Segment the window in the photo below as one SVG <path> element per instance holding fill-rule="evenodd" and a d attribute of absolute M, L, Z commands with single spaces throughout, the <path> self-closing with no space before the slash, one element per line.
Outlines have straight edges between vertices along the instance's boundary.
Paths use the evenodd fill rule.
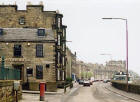
<path fill-rule="evenodd" d="M 34 69 L 31 68 L 27 69 L 27 76 L 33 76 L 33 70 Z"/>
<path fill-rule="evenodd" d="M 61 42 L 60 41 L 61 37 L 60 39 L 60 34 L 58 34 L 58 44 L 59 46 Z"/>
<path fill-rule="evenodd" d="M 65 64 L 65 59 L 63 55 L 63 60 L 62 63 L 64 67 Z"/>
<path fill-rule="evenodd" d="M 63 37 L 65 37 L 65 33 L 66 33 L 65 29 L 63 29 Z"/>
<path fill-rule="evenodd" d="M 3 35 L 3 29 L 0 29 L 0 35 Z"/>
<path fill-rule="evenodd" d="M 41 65 L 36 65 L 36 79 L 43 79 L 43 66 Z"/>
<path fill-rule="evenodd" d="M 49 68 L 50 66 L 50 64 L 46 64 L 46 68 Z"/>
<path fill-rule="evenodd" d="M 38 36 L 45 36 L 45 29 L 38 29 L 38 33 L 37 31 Z"/>
<path fill-rule="evenodd" d="M 25 23 L 25 18 L 24 17 L 20 17 L 19 22 L 19 24 L 24 25 Z"/>
<path fill-rule="evenodd" d="M 14 45 L 14 56 L 17 57 L 21 57 L 21 45 Z"/>
<path fill-rule="evenodd" d="M 61 20 L 62 19 L 58 18 L 58 28 L 60 28 L 61 24 Z"/>
<path fill-rule="evenodd" d="M 63 70 L 62 75 L 62 79 L 64 82 L 65 78 L 65 72 Z"/>
<path fill-rule="evenodd" d="M 58 59 L 58 64 L 60 64 L 60 52 L 58 52 L 58 58 L 57 61 Z"/>
<path fill-rule="evenodd" d="M 43 44 L 37 44 L 36 47 L 36 57 L 43 57 Z"/>
<path fill-rule="evenodd" d="M 65 51 L 65 44 L 63 42 L 63 51 Z"/>
<path fill-rule="evenodd" d="M 57 80 L 60 80 L 60 72 L 58 68 L 57 73 Z"/>

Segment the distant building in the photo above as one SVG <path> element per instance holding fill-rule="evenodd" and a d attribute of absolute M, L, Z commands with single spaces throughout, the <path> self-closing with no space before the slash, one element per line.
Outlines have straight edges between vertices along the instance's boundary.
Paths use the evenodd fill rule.
<path fill-rule="evenodd" d="M 23 84 L 29 83 L 29 89 L 32 90 L 39 90 L 39 83 L 43 81 L 46 82 L 47 90 L 50 91 L 56 91 L 57 85 L 57 83 L 65 80 L 66 76 L 66 43 L 66 26 L 63 25 L 62 22 L 63 15 L 58 13 L 55 11 L 43 11 L 43 5 L 27 5 L 27 10 L 17 10 L 17 6 L 15 5 L 0 5 L 0 56 L 4 56 L 5 58 L 5 65 L 8 66 L 12 68 L 19 69 L 21 72 L 21 79 L 23 82 Z"/>
<path fill-rule="evenodd" d="M 77 61 L 76 64 L 76 70 L 77 74 L 76 72 L 77 78 L 82 79 L 86 79 L 92 77 L 93 77 L 93 64 L 91 63 L 85 63 L 82 61 Z"/>
<path fill-rule="evenodd" d="M 98 64 L 94 64 L 94 75 L 95 79 L 100 80 L 107 79 L 111 79 L 115 73 L 120 72 L 126 72 L 126 65 L 125 61 L 116 61 L 112 60 L 108 62 L 106 62 L 106 65 Z"/>
<path fill-rule="evenodd" d="M 125 72 L 126 70 L 126 65 L 125 61 L 120 61 L 122 60 L 116 61 L 112 60 L 108 62 L 106 62 L 106 67 L 109 69 L 116 71 L 120 71 Z"/>

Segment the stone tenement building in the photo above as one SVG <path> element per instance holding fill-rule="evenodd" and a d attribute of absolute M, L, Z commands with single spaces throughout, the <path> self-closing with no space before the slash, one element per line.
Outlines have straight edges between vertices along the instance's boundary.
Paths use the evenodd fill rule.
<path fill-rule="evenodd" d="M 72 55 L 71 57 L 72 54 L 69 48 L 67 46 L 66 51 L 66 78 L 71 78 L 72 76 Z"/>
<path fill-rule="evenodd" d="M 74 81 L 75 79 L 77 76 L 76 77 L 77 73 L 77 71 L 76 62 L 77 64 L 76 59 L 76 52 L 74 55 L 68 47 L 66 49 L 66 75 L 67 79 L 69 76 L 71 78 L 72 77 Z"/>
<path fill-rule="evenodd" d="M 15 5 L 0 5 L 0 56 L 4 56 L 5 58 L 5 66 L 10 66 L 8 67 L 19 69 L 21 73 L 20 77 L 24 84 L 25 83 L 29 83 L 29 89 L 34 90 L 39 90 L 39 83 L 43 81 L 46 82 L 46 86 L 48 91 L 56 91 L 57 83 L 65 80 L 66 72 L 65 74 L 66 66 L 66 57 L 65 59 L 66 53 L 66 26 L 63 25 L 62 22 L 63 15 L 55 11 L 43 11 L 43 5 L 27 5 L 27 6 L 26 10 L 17 10 L 17 6 Z"/>

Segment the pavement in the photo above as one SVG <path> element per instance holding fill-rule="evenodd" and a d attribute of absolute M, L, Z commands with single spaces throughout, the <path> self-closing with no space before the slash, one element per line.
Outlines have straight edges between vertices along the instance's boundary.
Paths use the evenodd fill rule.
<path fill-rule="evenodd" d="M 140 102 L 140 95 L 138 94 L 128 92 L 124 91 L 118 89 L 113 87 L 111 84 L 112 83 L 108 83 L 107 85 L 106 83 L 104 87 L 108 90 L 115 93 L 130 99 L 135 101 Z"/>
<path fill-rule="evenodd" d="M 71 90 L 69 87 L 66 89 L 66 93 L 64 93 L 64 89 L 58 89 L 57 92 L 45 92 L 45 101 L 43 102 L 62 102 L 63 98 L 64 97 L 68 95 L 70 93 L 74 91 L 74 90 L 79 88 L 79 84 L 78 83 L 74 83 L 73 86 L 73 87 Z M 42 102 L 38 100 L 41 98 L 40 97 L 40 92 L 38 91 L 33 91 L 23 90 L 22 93 L 22 100 L 18 101 L 21 102 Z"/>
<path fill-rule="evenodd" d="M 57 95 L 62 94 L 64 93 L 64 89 L 57 89 L 57 92 L 45 92 L 46 96 L 47 94 L 50 95 L 56 95 L 59 94 Z M 22 93 L 35 94 L 40 94 L 40 91 L 33 91 L 27 90 L 23 90 Z"/>

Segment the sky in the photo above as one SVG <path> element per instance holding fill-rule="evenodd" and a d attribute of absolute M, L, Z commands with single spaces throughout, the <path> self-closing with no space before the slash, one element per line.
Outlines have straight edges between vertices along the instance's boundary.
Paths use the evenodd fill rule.
<path fill-rule="evenodd" d="M 88 62 L 95 63 L 101 63 L 105 64 L 105 62 L 111 60 L 111 59 L 116 60 L 125 60 L 126 58 L 126 30 L 125 21 L 121 20 L 104 20 L 101 18 L 106 17 L 114 17 L 125 18 L 128 20 L 128 24 L 129 46 L 129 69 L 130 69 L 136 72 L 140 75 L 140 59 L 139 61 L 140 55 L 140 45 L 139 47 L 140 41 L 140 12 L 139 14 L 140 8 L 140 0 L 42 0 L 44 4 L 45 7 L 44 10 L 57 10 L 64 15 L 63 20 L 63 24 L 68 26 L 67 27 L 67 41 L 73 41 L 71 42 L 67 42 L 67 46 L 73 51 L 71 52 L 76 52 L 78 60 L 81 60 L 88 63 Z M 27 2 L 31 2 L 33 5 L 38 4 L 41 0 L 0 0 L 1 5 L 2 4 L 15 4 L 15 2 L 19 5 L 18 9 L 26 9 L 26 6 Z M 103 54 L 109 54 L 112 56 L 106 55 L 100 55 Z"/>

